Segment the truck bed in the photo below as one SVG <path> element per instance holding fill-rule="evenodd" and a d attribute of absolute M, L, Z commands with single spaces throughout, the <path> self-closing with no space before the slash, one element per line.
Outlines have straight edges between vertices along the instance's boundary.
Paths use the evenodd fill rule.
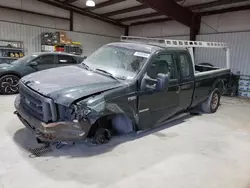
<path fill-rule="evenodd" d="M 200 103 L 206 100 L 213 87 L 210 87 L 214 84 L 220 84 L 221 91 L 223 94 L 224 84 L 230 80 L 230 69 L 224 68 L 213 67 L 201 65 L 195 65 L 195 75 L 194 73 L 195 79 L 195 87 L 193 97 L 193 101 L 192 106 L 195 106 Z"/>
<path fill-rule="evenodd" d="M 197 79 L 200 78 L 207 78 L 214 77 L 222 75 L 227 74 L 229 75 L 230 73 L 230 69 L 226 68 L 213 67 L 209 66 L 201 65 L 195 65 L 195 76 Z"/>
<path fill-rule="evenodd" d="M 195 65 L 195 69 L 196 73 L 200 72 L 204 72 L 209 71 L 221 69 L 219 67 L 215 67 L 203 65 Z"/>

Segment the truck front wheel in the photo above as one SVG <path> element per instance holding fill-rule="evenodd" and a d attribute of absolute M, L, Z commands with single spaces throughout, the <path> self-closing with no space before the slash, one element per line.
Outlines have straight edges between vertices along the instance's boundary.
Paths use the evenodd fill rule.
<path fill-rule="evenodd" d="M 93 143 L 97 145 L 105 144 L 108 143 L 111 138 L 111 134 L 110 130 L 102 128 L 99 128 L 96 132 L 93 138 Z"/>
<path fill-rule="evenodd" d="M 220 103 L 220 99 L 221 95 L 220 92 L 218 88 L 214 89 L 212 93 L 210 95 L 208 99 L 201 105 L 203 112 L 208 113 L 214 113 L 216 112 L 218 108 Z"/>

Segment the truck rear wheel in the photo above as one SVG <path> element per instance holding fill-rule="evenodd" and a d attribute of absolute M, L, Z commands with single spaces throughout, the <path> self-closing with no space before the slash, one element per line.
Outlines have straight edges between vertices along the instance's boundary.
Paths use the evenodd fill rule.
<path fill-rule="evenodd" d="M 210 95 L 208 99 L 203 103 L 202 102 L 201 108 L 202 106 L 202 111 L 206 113 L 214 113 L 216 112 L 218 108 L 220 103 L 220 99 L 221 95 L 219 89 L 217 88 L 215 89 L 214 89 L 212 93 Z"/>

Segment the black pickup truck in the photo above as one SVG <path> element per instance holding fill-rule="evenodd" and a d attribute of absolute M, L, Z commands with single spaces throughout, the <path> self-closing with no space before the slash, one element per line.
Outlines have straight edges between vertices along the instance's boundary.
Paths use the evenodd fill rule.
<path fill-rule="evenodd" d="M 81 65 L 56 68 L 43 71 L 31 74 L 22 78 L 19 84 L 19 89 L 20 93 L 17 97 L 15 101 L 16 114 L 26 127 L 30 129 L 36 136 L 39 142 L 43 142 L 72 141 L 90 139 L 96 143 L 101 144 L 107 142 L 112 135 L 129 133 L 129 132 L 149 129 L 172 117 L 178 113 L 187 111 L 196 108 L 200 108 L 207 113 L 215 113 L 220 103 L 220 97 L 223 91 L 223 85 L 228 81 L 230 73 L 230 69 L 222 69 L 206 66 L 194 66 L 191 56 L 188 50 L 181 48 L 169 48 L 160 46 L 145 44 L 126 42 L 118 42 L 105 45 L 91 55 Z"/>

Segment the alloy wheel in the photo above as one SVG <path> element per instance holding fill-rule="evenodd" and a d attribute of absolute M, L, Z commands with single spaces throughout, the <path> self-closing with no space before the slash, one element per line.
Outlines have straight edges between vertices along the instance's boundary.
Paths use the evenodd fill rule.
<path fill-rule="evenodd" d="M 0 80 L 1 93 L 2 92 L 4 94 L 13 94 L 17 93 L 19 88 L 18 87 L 19 78 L 17 76 L 13 75 L 5 75 L 7 76 L 3 76 Z"/>

